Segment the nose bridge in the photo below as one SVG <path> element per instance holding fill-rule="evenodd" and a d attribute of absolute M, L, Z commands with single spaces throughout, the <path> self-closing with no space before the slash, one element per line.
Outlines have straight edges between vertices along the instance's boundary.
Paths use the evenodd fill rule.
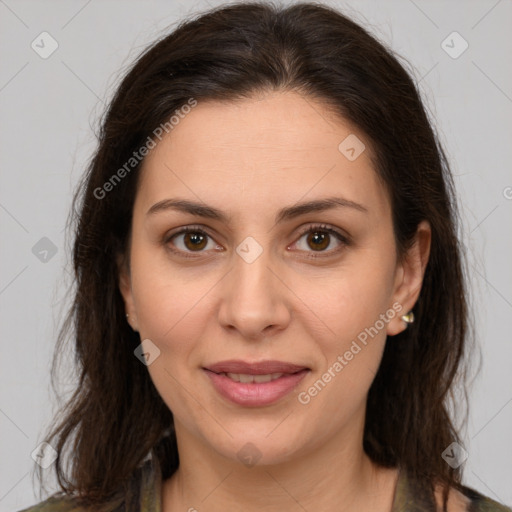
<path fill-rule="evenodd" d="M 270 250 L 267 244 L 265 247 L 252 237 L 246 237 L 236 248 L 236 257 L 234 257 L 234 278 L 238 284 L 237 288 L 246 293 L 259 293 L 260 289 L 264 289 L 268 284 L 269 276 L 270 272 L 269 267 L 271 264 Z"/>
<path fill-rule="evenodd" d="M 283 327 L 289 317 L 282 285 L 271 270 L 273 263 L 269 247 L 252 237 L 246 237 L 236 248 L 233 257 L 233 266 L 224 287 L 220 312 L 220 320 L 223 325 L 235 327 L 245 337 L 257 337 L 270 326 Z"/>

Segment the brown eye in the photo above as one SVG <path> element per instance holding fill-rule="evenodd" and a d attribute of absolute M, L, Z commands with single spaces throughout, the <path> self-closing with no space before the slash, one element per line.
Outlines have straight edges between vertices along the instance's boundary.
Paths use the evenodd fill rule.
<path fill-rule="evenodd" d="M 206 246 L 207 238 L 204 234 L 197 232 L 190 232 L 184 234 L 184 244 L 188 249 L 193 251 L 198 250 L 202 250 Z"/>
<path fill-rule="evenodd" d="M 325 225 L 313 225 L 302 231 L 301 235 L 298 241 L 293 244 L 302 252 L 309 253 L 308 257 L 312 258 L 317 257 L 314 253 L 321 253 L 317 256 L 329 256 L 336 254 L 341 250 L 350 245 L 349 239 L 344 235 L 336 230 Z"/>
<path fill-rule="evenodd" d="M 313 231 L 315 232 L 310 232 L 307 238 L 307 242 L 312 249 L 316 251 L 319 250 L 321 251 L 328 247 L 330 242 L 330 234 L 325 232 L 317 231 Z"/>
<path fill-rule="evenodd" d="M 186 254 L 187 253 L 198 253 L 205 252 L 204 249 L 211 249 L 218 247 L 207 233 L 198 228 L 190 227 L 186 227 L 167 238 L 165 242 L 173 252 Z"/>

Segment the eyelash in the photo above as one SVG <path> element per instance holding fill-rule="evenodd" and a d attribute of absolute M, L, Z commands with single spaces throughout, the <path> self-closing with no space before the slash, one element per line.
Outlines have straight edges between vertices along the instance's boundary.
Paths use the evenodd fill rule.
<path fill-rule="evenodd" d="M 346 247 L 350 245 L 350 242 L 347 236 L 344 235 L 339 231 L 325 224 L 315 224 L 307 227 L 302 230 L 299 234 L 298 241 L 305 235 L 309 233 L 317 232 L 324 232 L 334 236 L 340 243 L 340 247 L 326 251 L 319 251 L 317 254 L 313 251 L 307 251 L 309 254 L 305 257 L 311 259 L 315 259 L 333 256 L 335 254 L 337 254 Z"/>
<path fill-rule="evenodd" d="M 301 231 L 297 240 L 299 240 L 306 234 L 317 231 L 327 233 L 336 237 L 341 244 L 341 246 L 336 249 L 325 251 L 319 251 L 319 254 L 310 254 L 305 258 L 314 259 L 332 256 L 351 244 L 349 238 L 337 230 L 324 224 L 314 224 L 316 225 L 311 225 Z M 185 251 L 174 249 L 168 246 L 170 241 L 177 236 L 189 233 L 197 233 L 212 238 L 206 231 L 199 226 L 187 226 L 172 234 L 166 237 L 163 242 L 168 248 L 172 252 L 186 258 L 196 258 L 199 256 L 192 256 L 187 254 L 193 254 L 193 251 Z M 203 251 L 196 251 L 199 254 Z"/>

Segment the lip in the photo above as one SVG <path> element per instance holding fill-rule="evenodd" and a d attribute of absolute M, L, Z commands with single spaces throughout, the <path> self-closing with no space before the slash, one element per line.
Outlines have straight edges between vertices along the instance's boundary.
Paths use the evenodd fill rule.
<path fill-rule="evenodd" d="M 275 373 L 282 373 L 291 374 L 308 368 L 304 366 L 275 360 L 269 360 L 251 363 L 241 360 L 226 360 L 203 367 L 215 373 L 234 373 L 256 375 L 261 375 Z"/>
<path fill-rule="evenodd" d="M 272 404 L 289 394 L 308 373 L 310 369 L 303 366 L 277 361 L 265 361 L 252 363 L 236 360 L 214 363 L 202 369 L 210 379 L 215 389 L 221 396 L 238 405 L 249 407 L 259 407 Z M 249 383 L 238 382 L 220 373 L 233 373 L 255 375 L 262 375 L 274 373 L 283 373 L 284 375 L 272 381 L 259 383 L 255 382 Z"/>

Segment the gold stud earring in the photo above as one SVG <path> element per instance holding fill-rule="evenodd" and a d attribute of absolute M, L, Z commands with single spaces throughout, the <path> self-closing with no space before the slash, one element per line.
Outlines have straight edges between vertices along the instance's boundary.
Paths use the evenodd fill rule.
<path fill-rule="evenodd" d="M 412 324 L 413 323 L 415 319 L 414 314 L 411 310 L 410 312 L 402 316 L 401 317 L 401 318 L 404 322 L 408 324 Z"/>

